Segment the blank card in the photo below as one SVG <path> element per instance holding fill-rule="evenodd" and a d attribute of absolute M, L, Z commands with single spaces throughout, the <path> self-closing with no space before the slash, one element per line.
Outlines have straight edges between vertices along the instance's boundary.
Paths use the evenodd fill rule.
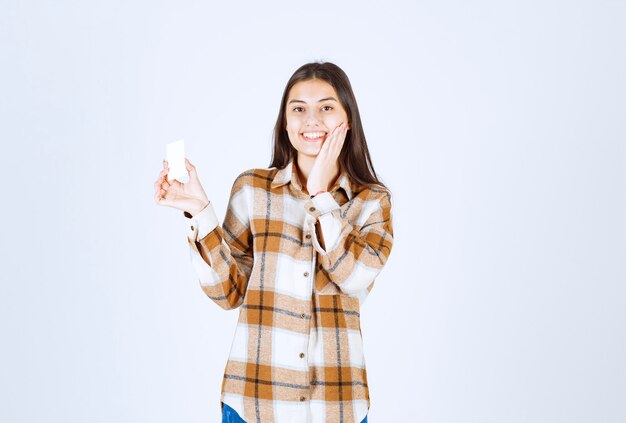
<path fill-rule="evenodd" d="M 188 182 L 189 176 L 185 166 L 184 139 L 166 144 L 166 159 L 169 166 L 168 181 L 175 179 L 182 183 Z"/>

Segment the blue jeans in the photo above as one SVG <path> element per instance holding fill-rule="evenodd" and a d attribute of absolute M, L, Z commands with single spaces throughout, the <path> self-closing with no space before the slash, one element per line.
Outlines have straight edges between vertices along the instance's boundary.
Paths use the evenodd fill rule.
<path fill-rule="evenodd" d="M 222 423 L 245 423 L 245 421 L 240 417 L 236 411 L 229 406 L 223 403 L 222 414 Z M 367 416 L 360 423 L 368 423 Z"/>

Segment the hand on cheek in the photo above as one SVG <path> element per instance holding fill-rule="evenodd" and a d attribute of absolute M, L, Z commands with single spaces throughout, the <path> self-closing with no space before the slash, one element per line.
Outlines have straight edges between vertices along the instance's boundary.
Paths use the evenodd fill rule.
<path fill-rule="evenodd" d="M 322 145 L 319 153 L 315 160 L 307 181 L 307 190 L 311 196 L 321 190 L 328 190 L 331 182 L 331 178 L 336 174 L 339 168 L 338 158 L 345 140 L 348 129 L 348 125 L 343 121 L 330 133 Z"/>

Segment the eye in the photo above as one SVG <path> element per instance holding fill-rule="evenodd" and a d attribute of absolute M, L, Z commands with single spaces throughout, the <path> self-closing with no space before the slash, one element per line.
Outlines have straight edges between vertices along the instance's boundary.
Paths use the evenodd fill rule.
<path fill-rule="evenodd" d="M 324 109 L 324 108 L 328 108 L 333 109 L 333 107 L 331 106 L 327 106 L 329 105 L 321 107 Z"/>
<path fill-rule="evenodd" d="M 302 107 L 296 107 L 291 110 L 293 111 L 297 111 L 297 109 L 302 109 Z"/>

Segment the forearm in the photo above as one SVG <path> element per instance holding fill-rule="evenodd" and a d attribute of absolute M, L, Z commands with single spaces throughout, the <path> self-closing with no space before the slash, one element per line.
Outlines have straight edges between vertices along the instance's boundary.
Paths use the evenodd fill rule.
<path fill-rule="evenodd" d="M 315 234 L 314 245 L 318 253 L 318 262 L 328 275 L 328 282 L 332 281 L 340 289 L 348 294 L 356 294 L 368 288 L 384 266 L 393 244 L 393 232 L 391 218 L 391 205 L 389 196 L 374 190 L 363 202 L 360 207 L 366 207 L 369 212 L 368 218 L 343 215 L 340 205 L 327 194 L 311 200 L 305 205 L 305 209 L 316 219 L 314 227 Z M 323 286 L 318 286 L 318 293 L 333 290 L 321 282 Z"/>

